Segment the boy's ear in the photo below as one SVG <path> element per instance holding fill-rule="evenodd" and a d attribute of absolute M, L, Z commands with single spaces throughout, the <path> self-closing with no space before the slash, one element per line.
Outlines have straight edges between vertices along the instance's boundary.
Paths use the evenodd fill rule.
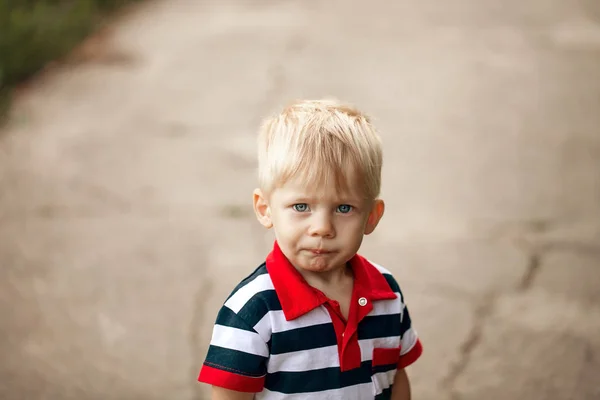
<path fill-rule="evenodd" d="M 372 207 L 368 217 L 364 232 L 365 235 L 369 235 L 374 231 L 382 217 L 384 213 L 385 207 L 384 201 L 380 199 L 376 199 Z"/>
<path fill-rule="evenodd" d="M 253 204 L 255 213 L 258 220 L 265 228 L 270 229 L 273 225 L 271 218 L 270 208 L 264 195 L 260 189 L 255 189 L 253 193 Z"/>

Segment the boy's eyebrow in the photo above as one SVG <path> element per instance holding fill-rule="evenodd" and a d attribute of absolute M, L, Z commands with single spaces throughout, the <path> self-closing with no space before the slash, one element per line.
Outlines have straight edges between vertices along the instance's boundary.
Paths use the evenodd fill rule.
<path fill-rule="evenodd" d="M 291 202 L 296 202 L 300 203 L 304 202 L 308 203 L 313 202 L 317 199 L 314 197 L 310 197 L 305 195 L 295 194 L 289 194 L 291 195 L 285 197 L 286 201 Z"/>
<path fill-rule="evenodd" d="M 285 198 L 287 202 L 304 203 L 312 203 L 317 202 L 320 200 L 319 196 L 309 196 L 302 194 L 291 194 Z M 340 204 L 352 203 L 356 203 L 360 201 L 359 197 L 351 195 L 344 195 L 336 198 L 334 202 Z"/>

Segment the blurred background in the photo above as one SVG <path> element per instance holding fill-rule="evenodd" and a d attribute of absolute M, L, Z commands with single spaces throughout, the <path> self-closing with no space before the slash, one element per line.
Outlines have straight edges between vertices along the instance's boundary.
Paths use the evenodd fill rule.
<path fill-rule="evenodd" d="M 383 195 L 388 207 L 378 230 L 365 240 L 361 253 L 396 273 L 425 348 L 422 358 L 409 368 L 415 400 L 600 399 L 600 3 L 596 0 L 317 1 L 313 0 L 143 1 L 0 1 L 0 6 L 0 77 L 6 112 L 0 135 L 0 399 L 208 399 L 207 389 L 196 381 L 218 309 L 235 284 L 263 261 L 274 240 L 256 221 L 251 211 L 251 192 L 255 184 L 255 132 L 262 117 L 294 99 L 333 96 L 357 105 L 374 117 L 385 144 Z"/>

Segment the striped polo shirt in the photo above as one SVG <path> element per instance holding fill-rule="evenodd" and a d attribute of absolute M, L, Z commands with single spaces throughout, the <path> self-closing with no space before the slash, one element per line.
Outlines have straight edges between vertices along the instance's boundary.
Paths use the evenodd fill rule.
<path fill-rule="evenodd" d="M 349 262 L 354 275 L 353 293 L 347 320 L 343 317 L 338 303 L 328 298 L 320 291 L 308 285 L 297 270 L 289 262 L 276 243 L 263 264 L 237 286 L 219 311 L 207 355 L 198 377 L 199 381 L 237 391 L 256 393 L 255 399 L 336 399 L 343 400 L 386 399 L 390 397 L 396 371 L 413 363 L 421 355 L 422 347 L 414 329 L 399 286 L 389 271 L 356 254 Z"/>

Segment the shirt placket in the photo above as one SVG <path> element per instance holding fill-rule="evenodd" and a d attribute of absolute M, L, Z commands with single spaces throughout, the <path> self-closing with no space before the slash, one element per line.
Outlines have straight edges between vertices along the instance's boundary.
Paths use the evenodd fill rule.
<path fill-rule="evenodd" d="M 338 352 L 341 370 L 346 371 L 360 367 L 361 363 L 361 353 L 357 335 L 358 325 L 363 318 L 371 311 L 373 307 L 370 301 L 365 297 L 353 293 L 352 299 L 347 322 L 342 315 L 340 307 L 338 302 L 328 299 L 324 304 L 330 315 L 335 332 L 338 346 Z"/>

